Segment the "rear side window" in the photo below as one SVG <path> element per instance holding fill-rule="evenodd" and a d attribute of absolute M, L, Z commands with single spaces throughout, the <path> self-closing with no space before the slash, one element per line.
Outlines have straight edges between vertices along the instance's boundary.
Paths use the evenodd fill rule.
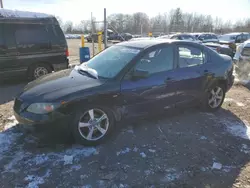
<path fill-rule="evenodd" d="M 204 56 L 205 56 L 201 49 L 194 47 L 184 45 L 186 46 L 180 46 L 178 47 L 179 55 L 179 68 L 182 68 L 196 66 L 204 63 Z"/>
<path fill-rule="evenodd" d="M 27 48 L 28 49 L 31 51 L 38 51 L 49 48 L 49 36 L 48 31 L 46 25 L 34 24 L 17 24 L 16 26 L 16 30 L 15 34 L 17 46 L 20 52 L 26 52 Z"/>
<path fill-rule="evenodd" d="M 3 32 L 3 24 L 0 24 L 0 55 L 5 53 L 5 44 Z"/>
<path fill-rule="evenodd" d="M 66 43 L 65 36 L 62 31 L 59 25 L 49 25 L 49 31 L 52 44 L 54 44 L 65 45 Z"/>

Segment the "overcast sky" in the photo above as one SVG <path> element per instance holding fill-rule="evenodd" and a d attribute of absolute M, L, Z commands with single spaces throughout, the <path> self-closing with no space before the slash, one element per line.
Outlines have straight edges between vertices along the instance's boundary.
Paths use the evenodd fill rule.
<path fill-rule="evenodd" d="M 199 0 L 153 0 L 149 1 L 143 0 L 125 0 L 121 1 L 117 0 L 48 0 L 3 0 L 4 8 L 9 9 L 26 10 L 31 11 L 35 11 L 52 14 L 61 17 L 65 21 L 70 20 L 75 23 L 79 23 L 81 19 L 82 20 L 90 19 L 91 11 L 98 20 L 103 21 L 103 7 L 107 8 L 107 14 L 118 13 L 126 13 L 130 14 L 136 12 L 145 12 L 151 17 L 161 13 L 167 12 L 171 9 L 179 7 L 184 11 L 189 12 L 194 12 L 213 15 L 211 16 L 216 17 L 221 17 L 224 21 L 231 20 L 233 22 L 238 19 L 243 19 L 250 16 L 250 0 L 205 0 L 207 1 Z"/>

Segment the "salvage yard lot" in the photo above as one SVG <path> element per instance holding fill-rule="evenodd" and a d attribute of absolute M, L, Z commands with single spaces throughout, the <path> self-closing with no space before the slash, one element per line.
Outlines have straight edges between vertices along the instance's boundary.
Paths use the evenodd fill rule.
<path fill-rule="evenodd" d="M 1 131 L 0 136 L 0 187 L 83 187 L 87 188 L 104 187 L 112 188 L 123 187 L 207 187 L 223 188 L 228 187 L 250 187 L 250 97 L 249 87 L 236 85 L 228 92 L 222 109 L 215 113 L 206 113 L 194 108 L 176 111 L 172 113 L 133 122 L 119 122 L 112 138 L 102 145 L 95 147 L 86 147 L 72 144 L 70 140 L 65 140 L 65 136 L 58 131 L 41 131 L 24 129 L 22 125 L 18 125 L 12 113 L 13 97 L 19 92 L 25 84 L 18 82 L 0 86 L 0 127 Z M 77 40 L 69 45 L 72 59 L 77 56 Z"/>

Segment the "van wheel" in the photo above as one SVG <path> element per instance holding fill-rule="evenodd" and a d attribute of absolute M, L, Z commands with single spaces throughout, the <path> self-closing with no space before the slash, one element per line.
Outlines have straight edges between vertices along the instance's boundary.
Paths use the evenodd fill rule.
<path fill-rule="evenodd" d="M 115 124 L 115 119 L 113 113 L 108 108 L 93 106 L 79 111 L 76 115 L 73 123 L 71 126 L 72 133 L 74 138 L 77 143 L 82 144 L 88 146 L 94 146 L 103 143 L 110 135 L 113 131 Z"/>
<path fill-rule="evenodd" d="M 52 71 L 51 67 L 47 66 L 49 65 L 43 64 L 38 64 L 34 66 L 32 66 L 29 70 L 29 78 L 33 80 L 37 79 L 38 78 L 47 74 L 51 73 Z"/>

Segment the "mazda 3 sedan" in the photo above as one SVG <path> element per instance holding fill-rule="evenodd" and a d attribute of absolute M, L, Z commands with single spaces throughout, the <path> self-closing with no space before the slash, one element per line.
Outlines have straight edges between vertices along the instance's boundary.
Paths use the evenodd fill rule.
<path fill-rule="evenodd" d="M 48 124 L 54 125 L 60 121 L 65 122 L 67 130 L 71 132 L 77 142 L 86 145 L 96 145 L 101 143 L 110 136 L 117 121 L 151 115 L 179 107 L 190 106 L 199 106 L 209 111 L 214 111 L 220 108 L 223 102 L 226 93 L 231 87 L 234 81 L 232 59 L 228 56 L 224 55 L 220 55 L 207 47 L 193 42 L 169 40 L 161 40 L 147 40 L 123 42 L 112 46 L 97 55 L 87 62 L 74 68 L 53 73 L 42 77 L 28 84 L 20 95 L 15 98 L 14 111 L 17 120 L 22 124 L 38 125 L 41 126 Z"/>

